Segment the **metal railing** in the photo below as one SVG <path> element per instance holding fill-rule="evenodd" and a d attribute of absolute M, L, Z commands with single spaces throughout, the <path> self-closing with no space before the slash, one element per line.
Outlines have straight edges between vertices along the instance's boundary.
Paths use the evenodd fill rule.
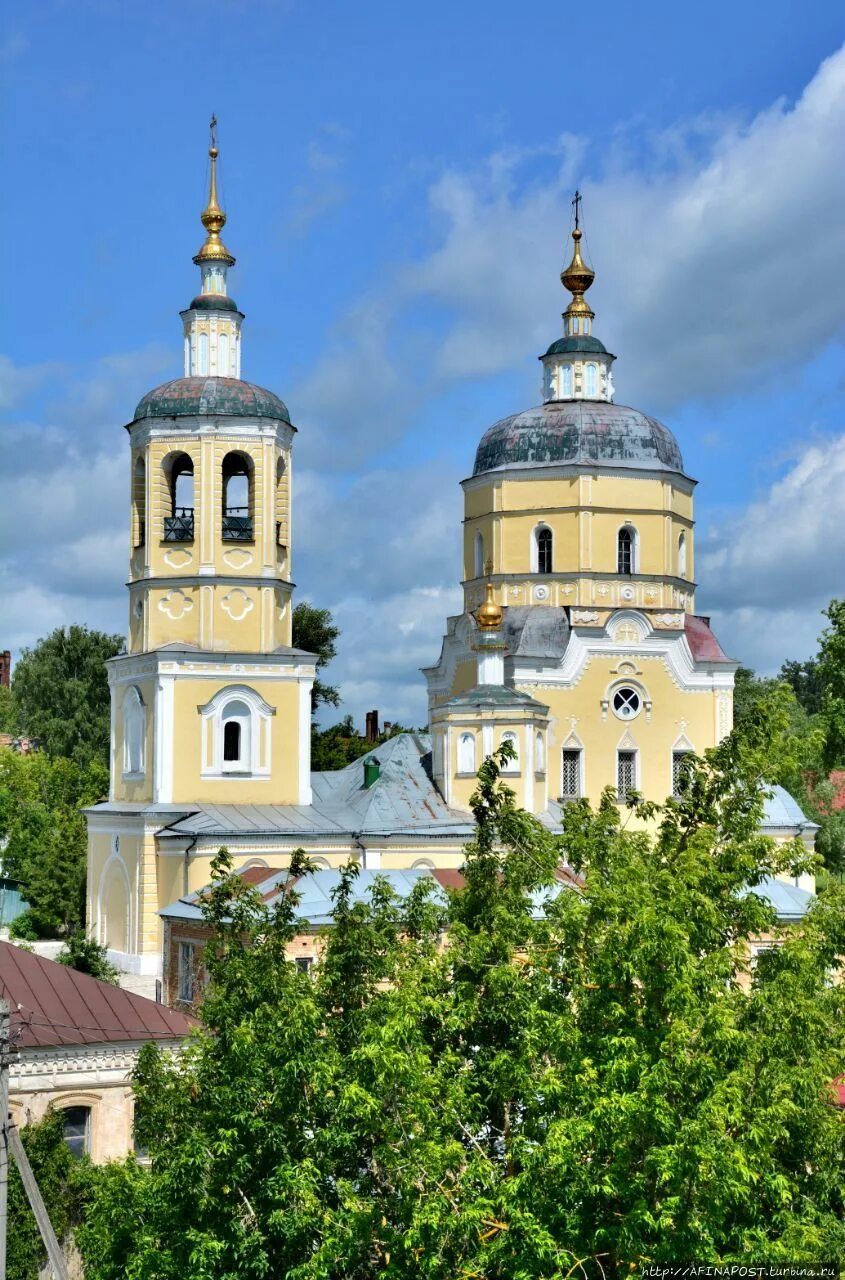
<path fill-rule="evenodd" d="M 172 516 L 164 517 L 164 542 L 183 542 L 194 541 L 194 507 L 175 507 Z"/>
<path fill-rule="evenodd" d="M 242 542 L 253 542 L 253 522 L 248 507 L 228 507 L 223 515 L 222 528 L 223 539 L 227 541 Z"/>

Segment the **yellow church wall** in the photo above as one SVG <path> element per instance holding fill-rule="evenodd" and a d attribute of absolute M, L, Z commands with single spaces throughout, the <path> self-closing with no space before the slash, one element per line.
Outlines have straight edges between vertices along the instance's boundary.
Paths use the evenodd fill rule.
<path fill-rule="evenodd" d="M 111 775 L 114 800 L 132 803 L 148 803 L 152 798 L 152 791 L 154 736 L 154 681 L 147 679 L 139 679 L 131 682 L 131 686 L 138 690 L 144 707 L 145 719 L 143 762 L 143 775 L 139 777 L 124 772 L 125 754 L 124 699 L 130 684 L 116 686 L 113 694 L 114 700 L 114 737 L 111 764 Z"/>
<path fill-rule="evenodd" d="M 620 671 L 620 659 L 592 660 L 580 681 L 573 687 L 563 689 L 522 686 L 526 692 L 549 705 L 548 767 L 550 796 L 556 799 L 561 787 L 561 751 L 573 735 L 583 751 L 582 762 L 584 792 L 596 804 L 605 786 L 616 786 L 616 754 L 624 738 L 629 745 L 622 748 L 637 750 L 638 789 L 650 800 L 663 801 L 671 791 L 672 745 L 684 738 L 697 753 L 715 745 L 717 738 L 717 698 L 730 696 L 709 691 L 683 691 L 676 686 L 661 658 L 636 658 L 636 672 Z M 644 705 L 636 717 L 625 722 L 615 715 L 610 704 L 603 710 L 602 703 L 618 684 L 631 682 L 651 701 L 650 715 Z"/>
<path fill-rule="evenodd" d="M 173 722 L 180 727 L 173 763 L 172 793 L 177 802 L 248 803 L 270 804 L 298 803 L 300 776 L 299 743 L 300 687 L 297 681 L 263 680 L 254 672 L 232 671 L 230 677 L 210 680 L 181 677 L 174 682 Z M 217 773 L 203 777 L 203 758 L 208 768 L 211 759 L 213 726 L 211 718 L 204 718 L 198 709 L 211 701 L 220 690 L 229 688 L 234 684 L 241 684 L 253 690 L 275 709 L 275 714 L 261 724 L 261 733 L 269 726 L 269 771 L 261 776 L 246 776 L 242 773 Z"/>

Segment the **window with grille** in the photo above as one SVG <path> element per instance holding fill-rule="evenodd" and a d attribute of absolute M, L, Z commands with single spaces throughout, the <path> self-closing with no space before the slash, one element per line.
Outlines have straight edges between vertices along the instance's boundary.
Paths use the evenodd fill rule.
<path fill-rule="evenodd" d="M 617 792 L 619 801 L 624 801 L 628 799 L 631 793 L 636 787 L 636 751 L 619 751 L 617 759 Z"/>
<path fill-rule="evenodd" d="M 180 1002 L 193 1003 L 195 992 L 195 949 L 193 943 L 182 942 L 178 944 L 177 996 Z"/>
<path fill-rule="evenodd" d="M 689 779 L 689 757 L 691 753 L 683 751 L 675 751 L 672 756 L 672 793 L 675 798 L 680 798 L 685 794 Z"/>
<path fill-rule="evenodd" d="M 536 535 L 537 543 L 538 570 L 539 574 L 548 574 L 552 573 L 553 551 L 553 542 L 551 530 L 545 527 L 538 530 Z"/>
<path fill-rule="evenodd" d="M 629 575 L 633 573 L 634 563 L 634 536 L 631 529 L 624 527 L 619 530 L 618 539 L 617 572 L 620 574 Z"/>
<path fill-rule="evenodd" d="M 566 800 L 578 798 L 581 794 L 580 763 L 581 752 L 577 750 L 566 750 L 562 751 L 562 784 L 561 799 Z"/>

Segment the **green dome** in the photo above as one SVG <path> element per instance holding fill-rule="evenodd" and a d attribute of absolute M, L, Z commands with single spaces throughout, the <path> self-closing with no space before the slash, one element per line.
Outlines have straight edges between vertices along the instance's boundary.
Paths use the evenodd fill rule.
<path fill-rule="evenodd" d="M 583 353 L 608 354 L 607 350 L 601 341 L 591 335 L 571 335 L 559 339 L 550 346 L 544 356 L 572 353 Z"/>
<path fill-rule="evenodd" d="M 234 300 L 226 295 L 201 294 L 195 297 L 191 302 L 187 310 L 213 311 L 211 310 L 237 312 L 238 308 Z"/>
<path fill-rule="evenodd" d="M 152 418 L 164 418 L 188 416 L 212 416 L 255 417 L 278 420 L 290 423 L 289 411 L 283 402 L 272 393 L 251 383 L 237 379 L 220 377 L 183 377 L 165 383 L 146 394 L 135 409 L 134 421 Z"/>

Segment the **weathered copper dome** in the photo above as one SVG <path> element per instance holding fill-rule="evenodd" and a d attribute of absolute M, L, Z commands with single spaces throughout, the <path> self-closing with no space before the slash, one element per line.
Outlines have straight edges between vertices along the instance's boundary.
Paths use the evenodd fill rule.
<path fill-rule="evenodd" d="M 636 468 L 661 471 L 683 472 L 683 461 L 679 447 L 671 431 L 657 420 L 633 408 L 594 399 L 550 402 L 503 419 L 491 426 L 481 439 L 476 455 L 473 475 L 495 470 L 560 465 L 574 465 Z"/>
<path fill-rule="evenodd" d="M 290 423 L 289 411 L 283 402 L 271 392 L 256 385 L 239 379 L 220 377 L 183 377 L 165 383 L 149 392 L 142 398 L 135 411 L 134 420 L 188 416 L 234 416 L 267 418 Z"/>

